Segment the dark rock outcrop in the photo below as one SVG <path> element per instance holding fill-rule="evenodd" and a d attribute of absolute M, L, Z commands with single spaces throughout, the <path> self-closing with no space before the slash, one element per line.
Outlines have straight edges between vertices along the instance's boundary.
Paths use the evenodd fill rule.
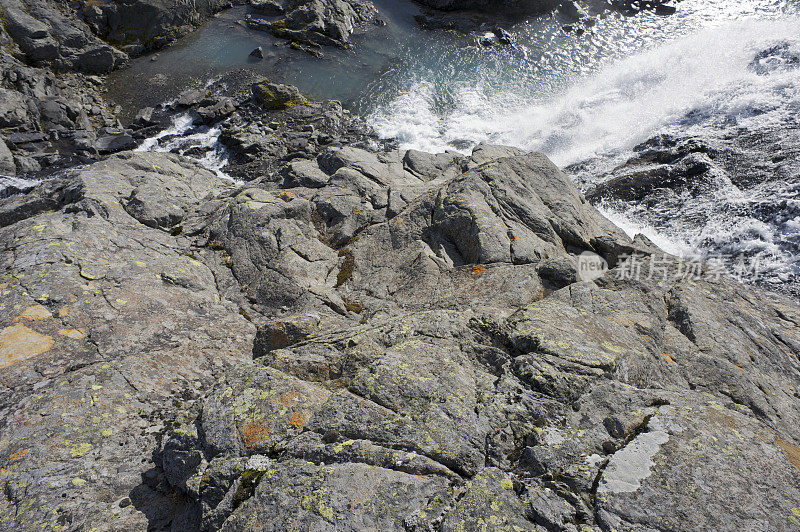
<path fill-rule="evenodd" d="M 213 14 L 233 5 L 232 0 L 201 0 L 190 2 L 184 2 L 177 0 L 127 0 L 120 2 L 97 2 L 81 0 L 78 5 L 80 14 L 95 34 L 132 56 L 136 56 L 159 49 L 192 31 Z"/>
<path fill-rule="evenodd" d="M 276 20 L 272 17 L 265 19 L 258 16 L 248 16 L 246 20 L 250 28 L 269 32 L 278 37 L 301 44 L 316 46 L 334 46 L 343 47 L 348 45 L 350 36 L 356 28 L 372 22 L 378 13 L 375 7 L 370 0 L 290 0 L 283 2 L 256 2 L 253 9 L 257 14 L 278 15 L 282 17 Z"/>
<path fill-rule="evenodd" d="M 90 73 L 106 73 L 118 66 L 128 58 L 125 54 L 104 42 L 92 33 L 87 25 L 76 17 L 64 13 L 55 2 L 43 0 L 4 0 L 1 13 L 3 30 L 8 33 L 19 53 L 28 63 L 49 66 L 58 71 L 80 71 Z"/>
<path fill-rule="evenodd" d="M 68 6 L 51 0 L 7 0 L 0 9 L 0 142 L 11 151 L 11 164 L 6 149 L 2 153 L 2 173 L 35 174 L 79 163 L 87 163 L 103 155 L 129 149 L 136 143 L 130 131 L 121 131 L 116 115 L 118 111 L 107 106 L 101 95 L 103 79 L 95 74 L 106 74 L 125 63 L 129 54 L 137 55 L 164 45 L 186 33 L 215 12 L 231 4 L 224 2 L 183 3 L 179 2 L 87 2 Z M 218 120 L 226 115 L 217 111 L 211 118 Z"/>
<path fill-rule="evenodd" d="M 791 183 L 800 172 L 798 161 L 800 134 L 795 126 L 775 128 L 768 125 L 749 131 L 721 131 L 715 138 L 669 135 L 659 135 L 635 147 L 631 158 L 608 172 L 595 172 L 590 162 L 587 169 L 593 176 L 586 195 L 594 202 L 602 201 L 615 205 L 667 234 L 696 234 L 698 227 L 715 228 L 702 243 L 709 254 L 749 261 L 762 261 L 765 269 L 763 282 L 770 282 L 773 288 L 800 295 L 800 283 L 794 258 L 800 250 L 800 243 L 792 235 L 797 208 Z M 758 258 L 767 248 L 772 250 L 764 257 Z M 779 259 L 769 261 L 770 253 Z M 586 174 L 575 168 L 576 175 Z M 776 269 L 770 273 L 767 267 Z"/>
<path fill-rule="evenodd" d="M 100 78 L 76 73 L 54 74 L 51 69 L 28 66 L 4 51 L 0 51 L 0 140 L 10 151 L 16 172 L 20 174 L 38 172 L 51 166 L 90 161 L 98 157 L 97 139 L 102 136 L 101 129 L 119 125 L 113 112 L 103 100 L 100 91 L 102 82 Z"/>

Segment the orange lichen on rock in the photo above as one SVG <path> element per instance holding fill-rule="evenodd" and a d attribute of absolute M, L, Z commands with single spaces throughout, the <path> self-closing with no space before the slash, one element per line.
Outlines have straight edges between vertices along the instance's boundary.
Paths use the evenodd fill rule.
<path fill-rule="evenodd" d="M 246 423 L 241 431 L 243 443 L 248 449 L 252 449 L 269 437 L 270 433 L 270 428 L 264 422 L 257 420 Z"/>
<path fill-rule="evenodd" d="M 24 311 L 17 319 L 18 320 L 24 319 L 27 320 L 37 320 L 46 319 L 52 317 L 51 312 L 44 306 L 39 304 L 35 304 Z"/>
<path fill-rule="evenodd" d="M 486 272 L 486 270 L 485 266 L 481 264 L 478 264 L 473 267 L 473 274 L 478 275 L 480 275 Z"/>
<path fill-rule="evenodd" d="M 793 444 L 777 436 L 775 442 L 783 451 L 786 455 L 789 461 L 794 467 L 800 471 L 800 448 Z"/>
<path fill-rule="evenodd" d="M 83 328 L 73 329 L 67 329 L 61 328 L 63 329 L 59 329 L 58 334 L 65 336 L 72 339 L 82 339 L 86 337 L 85 331 Z"/>
<path fill-rule="evenodd" d="M 8 461 L 15 461 L 20 459 L 26 455 L 29 451 L 29 449 L 23 449 L 12 454 L 8 457 Z"/>
<path fill-rule="evenodd" d="M 672 356 L 668 353 L 666 352 L 662 352 L 662 357 L 668 362 L 672 364 L 675 364 L 676 362 Z"/>
<path fill-rule="evenodd" d="M 15 363 L 38 355 L 47 351 L 52 347 L 54 342 L 52 337 L 41 334 L 21 324 L 17 324 L 0 330 L 0 367 L 5 367 Z"/>
<path fill-rule="evenodd" d="M 290 391 L 282 394 L 278 398 L 281 404 L 285 406 L 290 406 L 293 402 L 297 401 L 300 396 L 299 392 L 294 391 Z"/>
<path fill-rule="evenodd" d="M 288 202 L 298 197 L 294 194 L 290 192 L 284 190 L 277 195 L 279 198 L 286 202 Z"/>
<path fill-rule="evenodd" d="M 302 429 L 305 424 L 307 423 L 308 419 L 308 412 L 294 412 L 291 417 L 290 424 L 297 429 Z"/>

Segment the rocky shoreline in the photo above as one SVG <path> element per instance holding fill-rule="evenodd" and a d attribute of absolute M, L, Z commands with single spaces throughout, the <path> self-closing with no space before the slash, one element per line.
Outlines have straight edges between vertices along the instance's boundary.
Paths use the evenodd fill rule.
<path fill-rule="evenodd" d="M 403 150 L 378 140 L 337 102 L 311 102 L 294 88 L 246 76 L 183 95 L 167 109 L 145 109 L 125 128 L 102 102 L 102 79 L 89 74 L 56 71 L 81 53 L 60 54 L 53 64 L 27 64 L 17 39 L 0 52 L 4 67 L 1 109 L 0 173 L 59 172 L 23 193 L 0 199 L 0 526 L 5 530 L 530 530 L 538 531 L 797 530 L 800 524 L 800 307 L 795 299 L 733 281 L 705 264 L 687 266 L 641 236 L 631 239 L 596 210 L 566 175 L 542 155 L 502 146 L 479 145 L 470 155 Z M 724 164 L 731 156 L 662 138 L 588 195 L 600 198 L 615 186 L 648 202 L 639 168 L 662 164 Z M 211 148 L 193 141 L 191 133 L 212 131 L 225 150 L 227 180 L 197 163 Z M 161 132 L 177 113 L 192 122 L 185 134 L 153 141 L 175 153 L 132 152 L 137 142 Z M 270 13 L 304 8 L 276 2 L 260 8 Z M 169 26 L 193 26 L 198 18 L 176 14 Z M 586 260 L 609 267 L 588 277 L 582 267 Z M 18 38 L 5 22 L 0 39 Z M 137 36 L 127 53 L 145 52 Z M 112 47 L 87 36 L 87 46 Z"/>

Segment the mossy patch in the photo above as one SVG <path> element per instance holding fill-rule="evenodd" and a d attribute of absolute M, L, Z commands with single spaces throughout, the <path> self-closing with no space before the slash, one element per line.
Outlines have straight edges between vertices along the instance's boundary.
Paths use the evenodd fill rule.
<path fill-rule="evenodd" d="M 264 474 L 262 471 L 250 470 L 246 470 L 242 474 L 238 485 L 233 497 L 232 504 L 234 509 L 238 508 L 238 507 L 252 496 L 256 486 Z"/>
<path fill-rule="evenodd" d="M 342 298 L 345 304 L 346 311 L 353 312 L 359 314 L 364 311 L 364 306 L 360 303 L 356 301 L 350 300 L 346 298 Z"/>
<path fill-rule="evenodd" d="M 355 259 L 352 253 L 348 248 L 344 248 L 339 253 L 344 259 L 339 272 L 337 275 L 337 279 L 336 288 L 340 287 L 346 283 L 352 278 L 355 267 Z"/>

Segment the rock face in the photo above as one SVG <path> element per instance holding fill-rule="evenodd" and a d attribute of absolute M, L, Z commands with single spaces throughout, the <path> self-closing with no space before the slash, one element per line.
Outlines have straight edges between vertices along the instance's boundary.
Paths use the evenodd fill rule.
<path fill-rule="evenodd" d="M 0 142 L 4 147 L 0 152 L 0 172 L 6 175 L 48 172 L 54 168 L 97 160 L 99 156 L 131 148 L 135 144 L 131 131 L 122 129 L 113 109 L 106 105 L 101 95 L 103 79 L 93 74 L 105 74 L 122 65 L 129 55 L 98 37 L 107 38 L 133 55 L 160 46 L 186 32 L 205 17 L 228 4 L 155 3 L 146 8 L 144 3 L 117 2 L 70 6 L 46 0 L 7 0 L 0 9 Z M 114 41 L 111 30 L 103 29 L 108 25 L 122 27 L 132 35 L 119 36 L 120 41 Z M 85 10 L 81 13 L 73 11 L 73 7 Z"/>
<path fill-rule="evenodd" d="M 0 520 L 4 529 L 81 528 L 144 529 L 163 512 L 165 520 L 181 503 L 154 489 L 160 476 L 153 470 L 152 455 L 164 423 L 169 423 L 175 399 L 184 406 L 215 380 L 233 360 L 248 361 L 255 328 L 219 296 L 214 272 L 184 245 L 184 237 L 170 235 L 185 225 L 229 186 L 204 169 L 171 156 L 131 155 L 113 158 L 56 181 L 45 182 L 32 193 L 3 200 L 0 217 L 3 247 L 2 320 L 0 348 L 4 385 L 2 394 L 3 482 L 8 494 L 0 503 Z M 34 277 L 40 285 L 32 291 L 25 287 Z M 156 484 L 141 484 L 146 476 Z M 34 410 L 39 418 L 30 424 Z"/>
<path fill-rule="evenodd" d="M 97 78 L 71 73 L 56 75 L 47 69 L 28 66 L 0 50 L 0 68 L 2 72 L 0 79 L 0 141 L 9 150 L 0 159 L 7 161 L 10 152 L 12 164 L 4 163 L 3 168 L 15 167 L 17 173 L 34 173 L 49 167 L 70 162 L 87 162 L 98 157 L 97 139 L 108 135 L 105 128 L 113 128 L 118 124 L 113 112 L 104 102 L 100 94 L 101 81 Z M 1 173 L 14 173 L 10 169 Z"/>
<path fill-rule="evenodd" d="M 206 91 L 191 91 L 177 100 L 179 109 L 197 115 L 195 124 L 219 128 L 219 143 L 225 147 L 227 160 L 224 170 L 227 174 L 246 181 L 259 180 L 279 170 L 288 178 L 310 183 L 316 180 L 322 187 L 327 181 L 327 175 L 309 165 L 308 161 L 332 147 L 340 147 L 346 144 L 364 147 L 382 145 L 361 119 L 353 116 L 337 101 L 312 102 L 306 99 L 295 86 L 272 83 L 261 77 L 252 78 L 248 76 L 243 80 L 222 80 L 223 86 L 240 84 L 240 89 L 233 90 L 233 96 L 208 96 Z M 191 155 L 196 147 L 189 138 L 186 143 L 178 142 L 177 151 Z M 226 87 L 223 93 L 231 93 Z"/>
<path fill-rule="evenodd" d="M 4 529 L 195 530 L 792 530 L 800 527 L 800 308 L 795 301 L 720 277 L 665 277 L 649 260 L 658 250 L 643 239 L 632 241 L 590 206 L 566 176 L 542 155 L 482 144 L 470 156 L 332 146 L 274 163 L 261 178 L 238 187 L 175 155 L 123 153 L 41 184 L 30 193 L 0 200 L 0 273 L 1 479 L 0 520 Z M 579 281 L 576 256 L 589 252 L 605 259 L 612 269 L 594 281 Z M 631 252 L 641 256 L 641 276 L 627 275 Z"/>
<path fill-rule="evenodd" d="M 26 174 L 49 173 L 56 168 L 97 160 L 100 156 L 132 148 L 134 144 L 133 131 L 123 129 L 116 116 L 117 112 L 102 100 L 103 75 L 123 65 L 129 58 L 161 47 L 186 34 L 216 12 L 232 4 L 227 0 L 206 0 L 195 2 L 183 2 L 172 0 L 127 0 L 119 2 L 78 2 L 70 4 L 56 0 L 4 0 L 0 8 L 0 141 L 11 153 L 11 164 L 6 150 L 0 150 L 0 174 Z M 148 131 L 141 131 L 138 139 L 143 138 Z M 139 127 L 155 125 L 140 122 Z"/>
<path fill-rule="evenodd" d="M 3 27 L 28 62 L 39 65 L 48 65 L 59 71 L 74 70 L 91 73 L 107 73 L 127 59 L 125 54 L 97 38 L 83 22 L 66 14 L 54 3 L 42 0 L 4 0 L 2 7 L 2 15 Z"/>
<path fill-rule="evenodd" d="M 200 0 L 192 2 L 184 2 L 177 0 L 127 0 L 119 2 L 94 2 L 83 0 L 79 3 L 79 13 L 95 34 L 133 56 L 158 49 L 191 32 L 210 16 L 232 5 L 231 0 Z"/>

